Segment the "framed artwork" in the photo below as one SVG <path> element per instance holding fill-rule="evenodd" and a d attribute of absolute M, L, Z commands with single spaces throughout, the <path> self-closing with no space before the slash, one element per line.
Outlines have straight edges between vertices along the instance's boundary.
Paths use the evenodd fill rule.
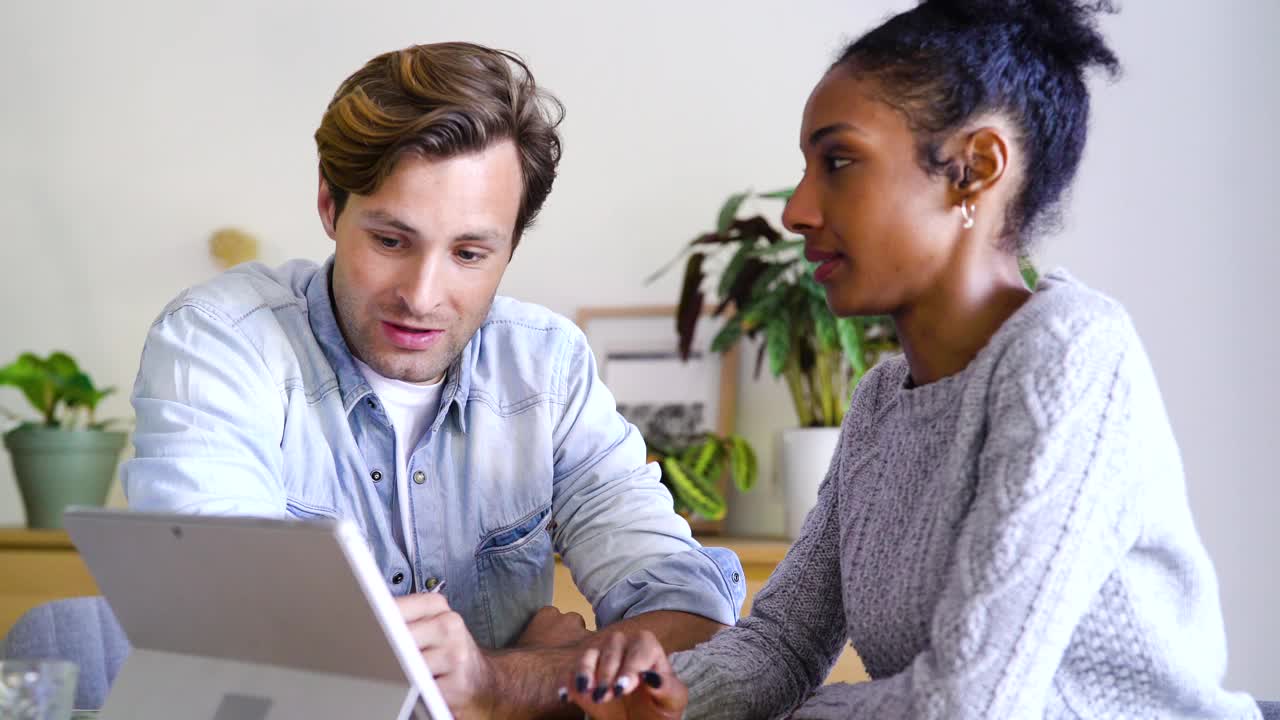
<path fill-rule="evenodd" d="M 738 364 L 737 347 L 724 354 L 711 352 L 709 346 L 721 322 L 710 315 L 711 308 L 705 309 L 695 333 L 697 339 L 687 362 L 680 359 L 675 321 L 675 305 L 658 306 L 588 307 L 579 310 L 576 318 L 595 356 L 602 380 L 615 397 L 620 414 L 637 427 L 649 445 L 670 448 L 711 431 L 723 435 L 733 432 Z M 703 535 L 719 532 L 722 523 L 695 516 L 689 518 L 694 531 Z M 718 482 L 722 493 L 728 488 L 723 476 Z"/>

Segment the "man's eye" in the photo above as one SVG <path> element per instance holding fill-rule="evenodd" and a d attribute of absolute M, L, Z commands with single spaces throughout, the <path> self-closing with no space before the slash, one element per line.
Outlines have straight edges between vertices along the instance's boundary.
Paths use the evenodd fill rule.
<path fill-rule="evenodd" d="M 400 247 L 401 243 L 399 239 L 385 236 L 379 236 L 375 235 L 375 239 L 385 248 L 390 249 L 395 249 Z"/>
<path fill-rule="evenodd" d="M 481 261 L 485 256 L 482 254 L 466 249 L 457 251 L 457 257 L 461 260 L 468 263 Z"/>

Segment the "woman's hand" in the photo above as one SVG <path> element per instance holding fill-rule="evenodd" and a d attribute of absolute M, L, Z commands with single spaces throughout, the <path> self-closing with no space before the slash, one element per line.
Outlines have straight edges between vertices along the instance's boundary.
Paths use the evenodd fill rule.
<path fill-rule="evenodd" d="M 652 632 L 644 631 L 631 635 L 605 631 L 606 636 L 581 654 L 575 676 L 561 690 L 562 699 L 576 703 L 591 717 L 600 720 L 680 720 L 688 701 L 688 689 L 673 671 L 665 651 Z"/>

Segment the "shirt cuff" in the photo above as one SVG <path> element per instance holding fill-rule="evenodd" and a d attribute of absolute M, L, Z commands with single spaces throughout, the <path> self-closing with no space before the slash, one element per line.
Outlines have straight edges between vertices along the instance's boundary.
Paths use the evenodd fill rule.
<path fill-rule="evenodd" d="M 734 551 L 719 547 L 702 547 L 674 554 L 633 573 L 615 584 L 594 606 L 598 628 L 617 621 L 654 611 L 680 611 L 700 616 L 725 625 L 735 625 L 745 598 L 746 580 L 742 566 Z"/>

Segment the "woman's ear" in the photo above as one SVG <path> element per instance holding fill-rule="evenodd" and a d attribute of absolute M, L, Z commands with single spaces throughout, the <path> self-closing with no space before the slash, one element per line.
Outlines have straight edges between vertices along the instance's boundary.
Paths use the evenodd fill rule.
<path fill-rule="evenodd" d="M 1001 132 L 993 127 L 984 127 L 970 133 L 958 157 L 960 168 L 955 172 L 951 173 L 955 203 L 968 199 L 973 200 L 976 196 L 989 190 L 997 185 L 1005 175 L 1009 160 L 1009 146 Z"/>

